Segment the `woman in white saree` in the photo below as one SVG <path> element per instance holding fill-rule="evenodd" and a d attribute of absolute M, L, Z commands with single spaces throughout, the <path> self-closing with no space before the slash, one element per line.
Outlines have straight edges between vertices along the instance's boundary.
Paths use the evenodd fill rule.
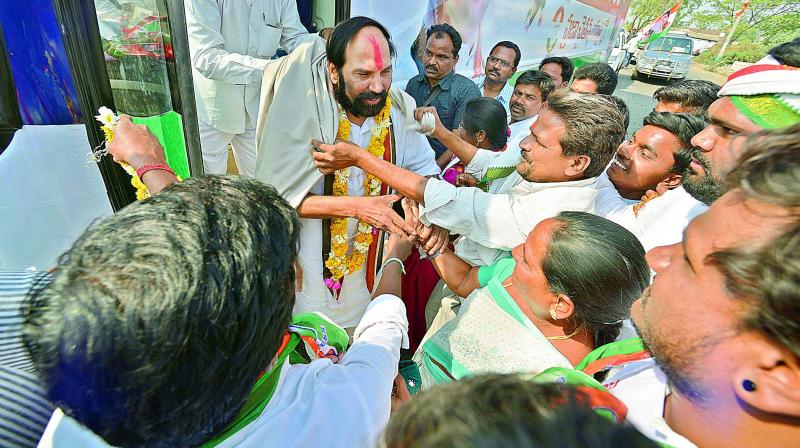
<path fill-rule="evenodd" d="M 530 234 L 525 243 L 512 250 L 512 256 L 489 266 L 472 267 L 449 251 L 433 260 L 437 270 L 453 292 L 465 299 L 455 318 L 437 329 L 431 329 L 414 358 L 419 365 L 424 386 L 450 381 L 484 372 L 506 373 L 519 372 L 539 373 L 551 367 L 571 368 L 596 347 L 614 340 L 633 303 L 649 283 L 649 270 L 644 258 L 644 250 L 634 235 L 611 221 L 584 212 L 565 212 L 541 222 Z"/>

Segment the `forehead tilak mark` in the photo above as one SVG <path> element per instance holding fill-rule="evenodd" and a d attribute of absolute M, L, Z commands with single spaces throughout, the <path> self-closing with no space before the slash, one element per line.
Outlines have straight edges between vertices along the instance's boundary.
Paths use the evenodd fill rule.
<path fill-rule="evenodd" d="M 373 49 L 373 54 L 374 62 L 376 67 L 379 71 L 383 69 L 382 51 L 379 43 L 374 35 L 371 35 L 366 38 L 369 42 Z"/>

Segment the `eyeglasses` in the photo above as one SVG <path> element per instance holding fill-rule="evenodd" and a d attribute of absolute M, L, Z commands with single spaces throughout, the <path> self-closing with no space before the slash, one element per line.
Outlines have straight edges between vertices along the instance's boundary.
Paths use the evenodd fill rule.
<path fill-rule="evenodd" d="M 499 64 L 501 67 L 506 68 L 515 68 L 515 66 L 501 59 L 497 58 L 493 56 L 489 56 L 488 58 L 487 56 L 487 63 L 490 64 L 495 65 Z"/>

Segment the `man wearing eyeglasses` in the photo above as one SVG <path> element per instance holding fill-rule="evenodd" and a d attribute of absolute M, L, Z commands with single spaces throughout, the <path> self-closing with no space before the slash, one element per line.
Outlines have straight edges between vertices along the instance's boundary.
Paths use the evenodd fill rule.
<path fill-rule="evenodd" d="M 448 129 L 453 130 L 457 129 L 461 121 L 467 102 L 473 98 L 480 97 L 480 91 L 473 81 L 466 77 L 455 73 L 454 68 L 458 61 L 462 42 L 459 32 L 448 23 L 433 25 L 427 32 L 427 39 L 423 57 L 425 72 L 410 79 L 407 84 L 405 91 L 415 99 L 417 106 L 421 107 L 430 106 L 435 107 L 441 122 Z M 438 159 L 447 149 L 438 139 L 427 137 Z"/>
<path fill-rule="evenodd" d="M 494 46 L 487 59 L 484 70 L 484 77 L 478 79 L 476 82 L 483 96 L 497 99 L 505 108 L 508 116 L 510 116 L 510 109 L 509 107 L 510 99 L 513 93 L 513 88 L 508 82 L 509 78 L 515 73 L 521 57 L 521 53 L 519 47 L 511 41 L 501 41 Z"/>

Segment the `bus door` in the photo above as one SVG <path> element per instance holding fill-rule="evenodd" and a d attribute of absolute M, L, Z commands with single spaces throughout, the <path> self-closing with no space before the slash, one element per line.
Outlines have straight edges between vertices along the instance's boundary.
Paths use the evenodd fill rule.
<path fill-rule="evenodd" d="M 89 160 L 90 152 L 103 144 L 104 138 L 94 117 L 100 105 L 135 116 L 135 121 L 147 124 L 166 148 L 170 165 L 181 177 L 202 174 L 202 159 L 200 155 L 190 69 L 176 70 L 177 66 L 190 67 L 182 0 L 28 0 L 24 2 L 6 2 L 0 12 L 0 270 L 46 269 L 55 265 L 57 259 L 91 223 L 123 207 L 135 199 L 130 176 L 107 155 L 98 163 Z"/>

